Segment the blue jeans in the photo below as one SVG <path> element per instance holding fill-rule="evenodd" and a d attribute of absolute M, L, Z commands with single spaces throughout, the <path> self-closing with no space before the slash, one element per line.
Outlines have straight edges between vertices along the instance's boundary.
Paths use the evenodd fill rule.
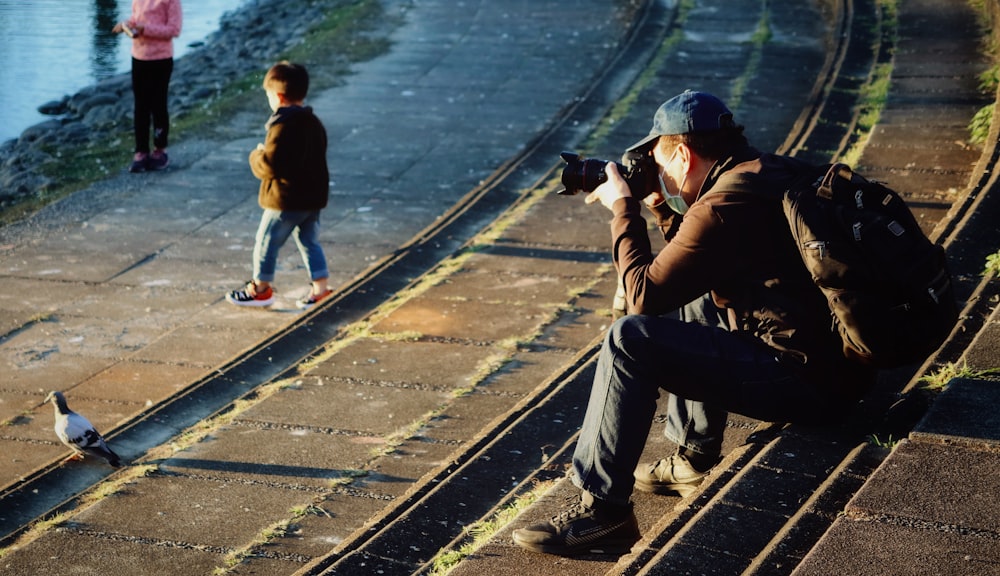
<path fill-rule="evenodd" d="M 673 420 L 666 432 L 680 443 L 708 453 L 719 448 L 728 410 L 764 421 L 822 423 L 856 399 L 835 387 L 803 377 L 799 366 L 778 360 L 773 351 L 758 341 L 713 325 L 684 321 L 674 317 L 631 315 L 614 322 L 606 337 L 599 357 L 587 411 L 574 454 L 573 483 L 597 497 L 620 505 L 628 502 L 634 485 L 633 474 L 645 445 L 661 389 L 675 396 Z"/>
<path fill-rule="evenodd" d="M 664 432 L 665 437 L 679 446 L 709 456 L 716 456 L 720 455 L 724 433 L 729 414 L 724 410 L 709 406 L 702 402 L 682 398 L 674 394 L 668 394 L 667 403 L 667 420 Z M 717 308 L 708 293 L 677 311 L 677 316 L 681 321 L 707 326 L 713 326 L 728 330 L 728 321 L 725 310 Z"/>
<path fill-rule="evenodd" d="M 307 269 L 311 281 L 329 277 L 325 255 L 319 241 L 320 211 L 283 211 L 264 209 L 256 236 L 253 258 L 253 279 L 269 283 L 274 281 L 276 264 L 279 251 L 290 235 L 293 237 Z"/>

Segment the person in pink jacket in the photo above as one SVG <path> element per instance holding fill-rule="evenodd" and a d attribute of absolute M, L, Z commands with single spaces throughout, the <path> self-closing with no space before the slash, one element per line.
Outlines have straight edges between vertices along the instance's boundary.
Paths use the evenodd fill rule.
<path fill-rule="evenodd" d="M 169 132 L 168 97 L 168 87 L 173 68 L 173 38 L 180 35 L 182 24 L 182 10 L 180 0 L 133 0 L 131 18 L 115 25 L 111 32 L 125 34 L 132 38 L 132 86 L 134 97 L 135 154 L 128 171 L 135 172 L 164 169 L 170 163 L 166 152 Z M 150 153 L 150 119 L 153 127 L 153 151 Z"/>

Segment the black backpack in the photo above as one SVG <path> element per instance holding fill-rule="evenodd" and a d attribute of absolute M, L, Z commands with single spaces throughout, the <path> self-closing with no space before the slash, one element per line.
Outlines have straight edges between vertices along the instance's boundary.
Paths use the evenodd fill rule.
<path fill-rule="evenodd" d="M 943 248 L 928 239 L 904 201 L 897 193 L 880 183 L 867 180 L 843 163 L 810 168 L 783 196 L 783 209 L 807 269 L 826 298 L 833 316 L 834 326 L 841 336 L 845 357 L 879 368 L 890 368 L 924 361 L 948 337 L 958 318 L 958 310 Z"/>

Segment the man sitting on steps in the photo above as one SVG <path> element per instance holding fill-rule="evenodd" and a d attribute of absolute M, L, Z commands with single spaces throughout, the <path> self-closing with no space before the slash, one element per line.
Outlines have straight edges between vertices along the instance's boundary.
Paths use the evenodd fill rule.
<path fill-rule="evenodd" d="M 766 421 L 824 424 L 842 417 L 874 381 L 872 371 L 844 358 L 840 336 L 832 330 L 828 305 L 805 269 L 782 210 L 781 193 L 798 175 L 781 156 L 762 153 L 750 146 L 726 105 L 711 94 L 687 91 L 661 104 L 649 135 L 629 149 L 651 154 L 659 171 L 659 186 L 644 200 L 665 231 L 671 214 L 682 220 L 662 250 L 653 255 L 641 206 L 613 162 L 607 165 L 608 180 L 587 196 L 587 203 L 599 202 L 612 211 L 613 260 L 624 285 L 629 314 L 614 323 L 603 341 L 588 407 L 574 454 L 572 480 L 581 490 L 581 501 L 550 520 L 513 531 L 514 543 L 529 550 L 564 555 L 592 552 L 623 554 L 641 537 L 630 500 L 633 488 L 658 493 L 691 494 L 721 457 L 721 438 L 729 411 Z M 651 464 L 639 465 L 661 389 L 670 395 L 667 435 L 679 445 L 677 453 Z M 727 172 L 750 174 L 755 190 L 751 193 L 716 185 Z"/>

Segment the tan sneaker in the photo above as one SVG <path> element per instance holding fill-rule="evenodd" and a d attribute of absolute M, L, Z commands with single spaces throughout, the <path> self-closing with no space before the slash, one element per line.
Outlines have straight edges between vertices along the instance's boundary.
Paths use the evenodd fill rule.
<path fill-rule="evenodd" d="M 653 463 L 641 464 L 634 472 L 636 490 L 664 495 L 675 494 L 685 497 L 694 492 L 709 473 L 696 470 L 685 456 L 678 454 L 674 454 L 667 458 L 661 459 Z"/>

